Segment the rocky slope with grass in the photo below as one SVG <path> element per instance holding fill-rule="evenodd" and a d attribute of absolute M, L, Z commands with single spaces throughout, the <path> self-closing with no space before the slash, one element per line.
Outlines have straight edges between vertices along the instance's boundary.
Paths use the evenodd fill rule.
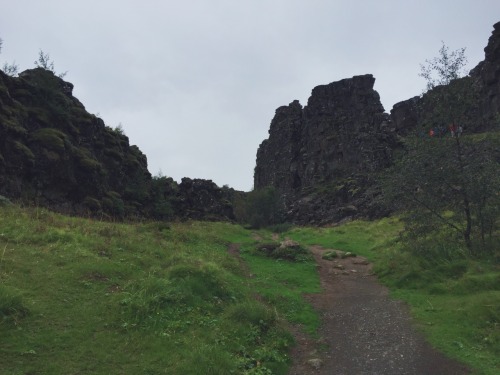
<path fill-rule="evenodd" d="M 18 77 L 11 77 L 0 71 L 0 195 L 29 204 L 41 205 L 64 213 L 118 218 L 129 217 L 141 217 L 166 218 L 174 216 L 186 218 L 226 220 L 233 217 L 229 202 L 234 191 L 217 187 L 212 181 L 187 179 L 178 185 L 173 179 L 153 178 L 148 170 L 147 159 L 138 147 L 131 144 L 121 128 L 107 127 L 102 119 L 86 111 L 84 105 L 72 95 L 73 85 L 45 69 L 37 68 L 22 72 Z"/>
<path fill-rule="evenodd" d="M 305 108 L 297 101 L 277 109 L 270 126 L 268 139 L 264 140 L 258 148 L 254 178 L 254 184 L 257 189 L 272 186 L 284 195 L 288 220 L 297 223 L 306 224 L 327 224 L 349 218 L 364 217 L 373 218 L 387 213 L 390 208 L 379 202 L 380 190 L 377 185 L 377 175 L 392 163 L 392 154 L 400 148 L 402 137 L 419 132 L 426 133 L 428 126 L 439 126 L 446 132 L 447 124 L 440 114 L 441 110 L 436 96 L 459 90 L 471 96 L 466 108 L 458 108 L 461 124 L 467 132 L 483 132 L 497 128 L 500 123 L 500 23 L 497 23 L 485 51 L 485 59 L 469 75 L 446 86 L 439 86 L 425 94 L 394 105 L 390 114 L 385 113 L 378 94 L 373 88 L 375 79 L 372 75 L 357 76 L 314 88 Z"/>

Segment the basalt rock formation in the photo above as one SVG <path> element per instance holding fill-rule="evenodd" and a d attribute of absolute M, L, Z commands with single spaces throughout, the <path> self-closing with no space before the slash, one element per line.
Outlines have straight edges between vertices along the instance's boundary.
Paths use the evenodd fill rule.
<path fill-rule="evenodd" d="M 459 120 L 462 126 L 472 132 L 478 132 L 498 128 L 500 113 L 500 21 L 494 25 L 494 29 L 485 49 L 485 59 L 469 72 L 468 76 L 451 83 L 450 87 L 440 86 L 421 96 L 416 96 L 408 100 L 395 104 L 391 111 L 391 122 L 398 134 L 404 136 L 419 128 L 432 126 L 432 116 L 436 106 L 433 99 L 437 91 L 445 92 L 458 86 L 469 95 L 474 94 L 475 98 L 471 102 L 468 108 Z M 464 112 L 459 107 L 456 112 Z"/>
<path fill-rule="evenodd" d="M 488 124 L 497 121 L 500 114 L 500 21 L 494 25 L 494 30 L 485 49 L 485 60 L 477 65 L 471 72 L 471 76 L 476 78 L 479 82 L 481 90 L 480 110 L 484 120 Z"/>
<path fill-rule="evenodd" d="M 22 72 L 18 77 L 9 77 L 0 70 L 0 194 L 14 200 L 47 207 L 64 213 L 111 217 L 129 217 L 218 219 L 222 220 L 231 219 L 232 215 L 227 206 L 229 190 L 220 189 L 210 181 L 196 180 L 190 184 L 187 180 L 178 185 L 174 180 L 165 178 L 153 179 L 147 168 L 147 157 L 134 145 L 130 145 L 129 140 L 119 128 L 113 129 L 105 125 L 103 120 L 87 112 L 81 102 L 72 95 L 73 85 L 56 76 L 49 70 L 38 68 Z"/>
<path fill-rule="evenodd" d="M 293 101 L 290 105 L 278 108 L 269 128 L 269 138 L 263 141 L 258 149 L 254 178 L 255 188 L 274 187 L 283 195 L 287 213 L 287 220 L 301 224 L 329 224 L 348 218 L 380 216 L 387 213 L 389 209 L 379 202 L 380 190 L 377 184 L 377 175 L 392 163 L 393 152 L 401 147 L 401 140 L 410 134 L 423 133 L 434 127 L 446 135 L 448 125 L 443 118 L 436 98 L 459 92 L 467 96 L 467 101 L 462 100 L 455 110 L 460 123 L 468 132 L 478 132 L 494 129 L 500 122 L 500 23 L 497 23 L 485 51 L 485 59 L 467 77 L 451 82 L 449 86 L 439 86 L 425 94 L 394 105 L 390 115 L 384 112 L 378 94 L 373 88 L 375 79 L 371 75 L 357 76 L 314 88 L 306 106 L 302 107 L 298 101 Z"/>
<path fill-rule="evenodd" d="M 174 208 L 177 216 L 184 219 L 205 220 L 211 220 L 215 221 L 222 220 L 233 220 L 234 218 L 232 202 L 235 192 L 233 189 L 224 187 L 220 188 L 210 180 L 183 178 L 179 186 L 179 191 Z"/>
<path fill-rule="evenodd" d="M 257 155 L 257 165 L 255 169 L 255 188 L 274 186 L 284 195 L 288 210 L 288 218 L 298 223 L 321 223 L 332 220 L 338 220 L 345 216 L 347 212 L 353 213 L 362 210 L 366 213 L 372 209 L 373 193 L 366 190 L 374 174 L 390 164 L 392 150 L 397 142 L 389 125 L 389 116 L 385 113 L 378 94 L 373 88 L 375 80 L 372 75 L 362 75 L 314 88 L 306 106 L 302 108 L 298 101 L 292 102 L 289 106 L 278 108 L 269 131 L 269 138 L 260 145 Z"/>

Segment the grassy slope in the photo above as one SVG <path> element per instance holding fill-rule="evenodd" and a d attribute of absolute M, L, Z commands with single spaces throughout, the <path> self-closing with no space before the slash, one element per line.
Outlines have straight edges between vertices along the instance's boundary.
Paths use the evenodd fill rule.
<path fill-rule="evenodd" d="M 222 223 L 188 223 L 167 225 L 160 223 L 116 224 L 64 217 L 41 209 L 0 208 L 0 374 L 196 374 L 253 374 L 286 373 L 289 359 L 286 355 L 293 340 L 286 331 L 285 320 L 303 325 L 306 331 L 314 334 L 319 324 L 317 315 L 301 297 L 303 293 L 314 293 L 320 289 L 314 263 L 307 261 L 296 263 L 264 258 L 253 250 L 257 241 L 251 233 L 238 226 Z M 381 280 L 391 287 L 394 295 L 409 302 L 422 328 L 438 348 L 474 367 L 479 374 L 497 374 L 500 366 L 500 287 L 498 266 L 485 262 L 451 261 L 428 264 L 399 251 L 396 239 L 400 226 L 396 219 L 388 219 L 376 222 L 355 222 L 333 228 L 298 228 L 283 234 L 305 244 L 318 244 L 364 255 L 374 261 Z M 248 279 L 239 262 L 225 251 L 229 242 L 241 243 L 242 255 L 253 276 Z M 270 241 L 271 233 L 259 232 L 260 241 Z"/>
<path fill-rule="evenodd" d="M 488 261 L 476 261 L 459 259 L 450 261 L 438 260 L 431 262 L 416 258 L 400 251 L 396 239 L 401 226 L 396 219 L 386 219 L 376 222 L 353 222 L 339 227 L 329 228 L 300 228 L 292 230 L 285 235 L 303 243 L 317 244 L 330 248 L 353 252 L 367 257 L 375 263 L 375 268 L 382 282 L 389 286 L 394 297 L 403 299 L 409 303 L 420 327 L 435 346 L 444 352 L 474 368 L 475 373 L 492 375 L 500 373 L 500 267 Z"/>
<path fill-rule="evenodd" d="M 195 223 L 172 224 L 170 228 L 160 223 L 130 224 L 115 224 L 60 216 L 43 210 L 0 207 L 0 373 L 5 375 L 18 374 L 250 374 L 286 373 L 289 360 L 286 354 L 293 340 L 283 327 L 289 300 L 297 300 L 303 289 L 298 285 L 283 293 L 290 296 L 284 306 L 271 307 L 268 303 L 272 298 L 256 300 L 255 291 L 264 289 L 269 283 L 266 275 L 272 267 L 261 265 L 260 277 L 246 278 L 239 262 L 227 253 L 227 243 L 236 241 L 252 246 L 251 233 L 235 225 L 220 223 Z M 310 271 L 310 277 L 317 278 L 311 265 L 305 265 Z M 300 310 L 293 319 L 300 321 Z"/>

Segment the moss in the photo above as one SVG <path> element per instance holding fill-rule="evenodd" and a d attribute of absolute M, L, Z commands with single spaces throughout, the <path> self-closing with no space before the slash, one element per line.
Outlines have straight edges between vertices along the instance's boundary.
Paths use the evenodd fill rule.
<path fill-rule="evenodd" d="M 121 199 L 121 195 L 117 192 L 113 191 L 108 191 L 106 194 L 106 196 L 112 199 Z"/>
<path fill-rule="evenodd" d="M 32 93 L 30 93 L 30 91 L 26 89 L 18 89 L 20 88 L 13 90 L 13 97 L 17 99 L 25 98 L 29 98 L 32 97 Z"/>
<path fill-rule="evenodd" d="M 58 153 L 48 150 L 43 150 L 42 153 L 43 156 L 48 160 L 52 162 L 55 162 L 60 160 L 61 158 Z"/>
<path fill-rule="evenodd" d="M 88 158 L 83 158 L 85 159 L 79 159 L 79 162 L 80 166 L 88 170 L 93 170 L 98 171 L 102 170 L 102 165 L 97 160 Z"/>
<path fill-rule="evenodd" d="M 105 150 L 105 154 L 108 156 L 120 161 L 123 159 L 123 154 L 119 149 L 115 148 L 113 148 Z"/>
<path fill-rule="evenodd" d="M 70 110 L 70 114 L 72 118 L 73 118 L 81 124 L 88 126 L 92 125 L 93 121 L 93 119 L 91 115 L 83 108 L 72 106 Z"/>
<path fill-rule="evenodd" d="M 20 142 L 16 141 L 14 141 L 14 148 L 21 153 L 22 153 L 22 155 L 28 159 L 33 160 L 35 159 L 35 156 L 29 147 Z"/>
<path fill-rule="evenodd" d="M 27 111 L 30 117 L 34 118 L 36 121 L 42 125 L 48 126 L 51 123 L 48 111 L 42 108 L 28 108 Z"/>
<path fill-rule="evenodd" d="M 2 116 L 1 118 L 0 116 L 0 128 L 2 128 L 6 131 L 12 134 L 22 136 L 26 134 L 28 134 L 27 133 L 26 129 L 22 127 L 16 119 L 10 118 L 6 118 Z"/>
<path fill-rule="evenodd" d="M 83 201 L 83 205 L 84 205 L 92 211 L 96 212 L 97 211 L 101 210 L 101 202 L 98 200 L 92 197 L 86 196 Z"/>
<path fill-rule="evenodd" d="M 140 163 L 134 155 L 128 154 L 125 161 L 127 167 L 132 168 L 139 169 L 141 168 L 141 164 Z"/>
<path fill-rule="evenodd" d="M 102 200 L 102 205 L 105 210 L 115 216 L 123 217 L 125 213 L 125 206 L 120 194 L 116 192 L 112 191 L 107 191 L 106 196 Z"/>
<path fill-rule="evenodd" d="M 66 135 L 62 132 L 56 129 L 52 128 L 44 128 L 39 130 L 32 134 L 32 140 L 41 143 L 45 147 L 50 149 L 59 151 L 63 151 L 65 148 Z"/>
<path fill-rule="evenodd" d="M 72 151 L 78 162 L 79 166 L 87 170 L 92 171 L 99 171 L 103 170 L 103 166 L 99 161 L 95 159 L 87 149 L 83 148 L 78 148 L 74 147 Z"/>

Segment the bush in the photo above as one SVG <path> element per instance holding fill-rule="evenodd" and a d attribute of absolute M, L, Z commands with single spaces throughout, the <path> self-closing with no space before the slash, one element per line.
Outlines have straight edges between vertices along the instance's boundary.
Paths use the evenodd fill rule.
<path fill-rule="evenodd" d="M 117 217 L 124 217 L 125 213 L 125 206 L 123 201 L 119 193 L 112 191 L 106 193 L 107 196 L 102 199 L 102 206 L 105 211 Z"/>
<path fill-rule="evenodd" d="M 11 201 L 7 198 L 1 195 L 0 196 L 0 207 L 4 207 L 7 206 L 12 205 Z"/>
<path fill-rule="evenodd" d="M 276 225 L 271 225 L 269 228 L 269 230 L 275 233 L 284 233 L 290 230 L 293 226 L 291 223 L 285 222 L 284 223 L 274 224 Z"/>
<path fill-rule="evenodd" d="M 282 201 L 282 197 L 276 189 L 271 187 L 261 189 L 252 191 L 243 197 L 240 197 L 233 202 L 236 219 L 241 223 L 250 225 L 251 228 L 257 229 L 283 223 L 284 219 L 284 205 Z"/>

